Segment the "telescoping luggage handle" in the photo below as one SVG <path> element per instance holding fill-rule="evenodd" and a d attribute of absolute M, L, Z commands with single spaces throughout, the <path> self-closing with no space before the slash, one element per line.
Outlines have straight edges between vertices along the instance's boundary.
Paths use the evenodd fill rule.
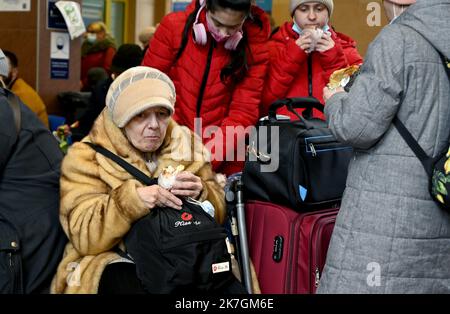
<path fill-rule="evenodd" d="M 269 111 L 269 121 L 272 123 L 277 121 L 276 114 L 277 110 L 283 107 L 287 107 L 288 110 L 297 116 L 300 120 L 304 122 L 306 127 L 309 129 L 314 128 L 307 121 L 304 117 L 298 114 L 294 109 L 302 108 L 312 110 L 313 108 L 323 112 L 323 105 L 316 98 L 312 97 L 306 97 L 304 98 L 290 98 L 279 100 L 275 102 L 270 106 Z"/>

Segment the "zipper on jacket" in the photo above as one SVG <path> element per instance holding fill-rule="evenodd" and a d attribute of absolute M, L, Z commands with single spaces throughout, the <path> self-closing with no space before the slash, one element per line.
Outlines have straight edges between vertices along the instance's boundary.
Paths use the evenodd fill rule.
<path fill-rule="evenodd" d="M 313 80 L 312 63 L 312 55 L 310 54 L 309 53 L 307 62 L 308 64 L 308 93 L 310 97 L 313 97 Z"/>
<path fill-rule="evenodd" d="M 308 71 L 308 95 L 309 97 L 313 97 L 313 74 L 312 59 L 312 55 L 310 54 L 309 53 L 307 61 Z M 312 109 L 308 109 L 310 108 L 304 110 L 304 116 L 307 117 L 312 118 L 313 114 Z"/>
<path fill-rule="evenodd" d="M 12 293 L 15 294 L 19 294 L 23 293 L 22 291 L 21 280 L 21 276 L 18 270 L 19 265 L 16 265 L 15 259 L 12 252 L 9 252 L 8 255 L 10 272 L 11 272 L 13 282 L 12 283 Z"/>
<path fill-rule="evenodd" d="M 200 118 L 201 108 L 202 104 L 205 90 L 209 75 L 211 64 L 213 52 L 215 45 L 215 41 L 211 39 L 211 44 L 208 53 L 207 61 L 201 84 L 197 101 L 196 112 L 196 118 Z"/>

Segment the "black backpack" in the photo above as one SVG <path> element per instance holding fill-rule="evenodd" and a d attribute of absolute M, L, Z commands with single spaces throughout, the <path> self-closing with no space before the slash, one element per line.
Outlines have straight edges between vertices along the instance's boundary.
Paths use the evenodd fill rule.
<path fill-rule="evenodd" d="M 138 276 L 146 290 L 150 293 L 186 293 L 211 292 L 218 291 L 237 281 L 231 270 L 231 257 L 226 245 L 227 233 L 200 205 L 198 201 L 187 198 L 183 202 L 182 211 L 170 208 L 153 208 L 148 215 L 135 222 L 124 239 L 126 252 L 117 252 L 123 256 L 130 258 L 135 262 Z M 85 142 L 98 152 L 113 160 L 144 184 L 149 185 L 157 184 L 157 180 L 150 178 L 118 156 L 100 146 Z"/>
<path fill-rule="evenodd" d="M 135 223 L 124 240 L 128 255 L 135 261 L 138 275 L 146 290 L 151 293 L 189 293 L 201 291 L 208 292 L 221 289 L 234 281 L 234 277 L 231 272 L 231 260 L 225 242 L 227 235 L 223 227 L 219 226 L 212 217 L 208 214 L 198 205 L 185 200 L 182 211 L 170 208 L 155 208 L 146 216 Z"/>
<path fill-rule="evenodd" d="M 439 152 L 435 158 L 427 156 L 425 152 L 398 117 L 396 116 L 393 121 L 394 125 L 405 141 L 421 162 L 429 177 L 429 187 L 430 193 L 433 199 L 440 207 L 449 212 L 450 212 L 450 134 L 447 140 L 447 144 L 441 152 Z M 450 82 L 450 62 L 443 54 L 438 51 L 446 70 Z"/>

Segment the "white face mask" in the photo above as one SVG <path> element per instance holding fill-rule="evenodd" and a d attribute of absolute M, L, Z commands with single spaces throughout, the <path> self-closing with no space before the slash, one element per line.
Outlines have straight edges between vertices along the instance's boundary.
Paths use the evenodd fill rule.
<path fill-rule="evenodd" d="M 94 43 L 97 39 L 97 35 L 94 33 L 88 33 L 86 39 L 89 43 Z"/>
<path fill-rule="evenodd" d="M 294 20 L 294 23 L 292 28 L 294 31 L 295 32 L 300 35 L 303 31 Z M 330 33 L 330 28 L 328 24 L 328 19 L 327 21 L 323 28 L 322 29 L 324 33 Z"/>

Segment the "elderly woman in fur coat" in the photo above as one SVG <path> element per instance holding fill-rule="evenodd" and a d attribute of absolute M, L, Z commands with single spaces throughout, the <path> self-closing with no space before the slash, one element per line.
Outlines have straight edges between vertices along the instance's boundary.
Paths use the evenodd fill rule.
<path fill-rule="evenodd" d="M 183 165 L 185 170 L 177 175 L 176 181 L 170 191 L 164 189 L 157 185 L 145 186 L 138 181 L 113 161 L 96 152 L 85 143 L 75 143 L 68 153 L 62 164 L 60 218 L 64 229 L 70 240 L 65 250 L 65 254 L 52 284 L 52 293 L 101 293 L 104 276 L 109 273 L 108 277 L 120 281 L 120 291 L 126 293 L 140 293 L 142 289 L 136 275 L 135 265 L 124 261 L 113 249 L 121 242 L 133 223 L 150 212 L 151 208 L 165 206 L 181 209 L 182 202 L 180 197 L 188 196 L 201 201 L 208 200 L 215 208 L 215 218 L 220 223 L 224 222 L 225 208 L 223 191 L 216 181 L 204 147 L 199 139 L 188 128 L 179 126 L 171 118 L 174 112 L 175 90 L 173 83 L 163 72 L 147 67 L 136 67 L 126 71 L 114 81 L 110 88 L 106 101 L 107 107 L 95 123 L 90 133 L 84 140 L 101 146 L 118 155 L 150 177 L 156 177 L 169 165 L 175 168 L 179 165 Z"/>

